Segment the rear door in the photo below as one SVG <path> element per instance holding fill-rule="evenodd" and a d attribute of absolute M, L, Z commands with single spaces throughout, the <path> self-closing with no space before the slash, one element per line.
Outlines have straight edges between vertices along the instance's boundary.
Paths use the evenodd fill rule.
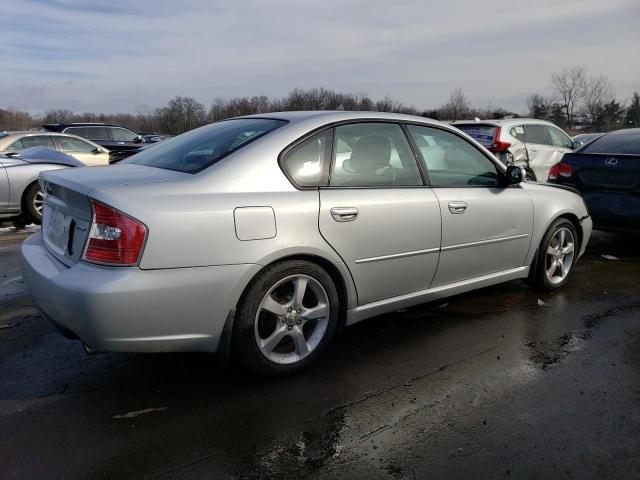
<path fill-rule="evenodd" d="M 564 152 L 560 152 L 558 147 L 554 146 L 550 135 L 547 126 L 543 124 L 530 124 L 528 123 L 524 125 L 527 152 L 530 167 L 536 176 L 537 181 L 543 183 L 547 181 L 550 168 L 558 162 Z"/>
<path fill-rule="evenodd" d="M 501 172 L 496 163 L 465 139 L 451 132 L 436 128 L 411 125 L 407 128 L 417 143 L 436 143 L 440 151 L 419 149 L 422 159 L 428 168 L 429 180 L 439 201 L 442 219 L 442 236 L 440 260 L 432 286 L 437 287 L 512 269 L 523 266 L 530 246 L 533 226 L 533 207 L 529 195 L 519 186 L 502 187 Z"/>
<path fill-rule="evenodd" d="M 9 187 L 9 179 L 7 174 L 6 167 L 3 163 L 0 157 L 0 213 L 4 210 L 8 208 L 9 204 L 9 194 L 10 196 Z"/>
<path fill-rule="evenodd" d="M 319 229 L 322 235 L 346 263 L 355 281 L 360 305 L 429 288 L 437 267 L 441 235 L 441 223 L 439 203 L 432 190 L 425 186 L 416 160 L 401 126 L 393 123 L 367 122 L 337 126 L 331 162 L 329 186 L 320 189 Z"/>

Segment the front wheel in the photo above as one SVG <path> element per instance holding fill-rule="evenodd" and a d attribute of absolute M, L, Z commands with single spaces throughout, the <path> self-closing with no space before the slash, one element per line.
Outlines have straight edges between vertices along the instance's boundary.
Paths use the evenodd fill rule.
<path fill-rule="evenodd" d="M 576 230 L 573 224 L 568 220 L 560 218 L 550 226 L 542 240 L 528 280 L 531 285 L 537 288 L 549 291 L 560 288 L 566 283 L 576 258 L 576 252 L 578 247 Z"/>
<path fill-rule="evenodd" d="M 339 305 L 337 290 L 330 276 L 319 266 L 307 261 L 291 260 L 272 265 L 259 273 L 243 296 L 238 308 L 233 341 L 233 355 L 243 366 L 262 375 L 285 375 L 295 373 L 309 366 L 320 354 L 333 337 L 338 323 Z"/>

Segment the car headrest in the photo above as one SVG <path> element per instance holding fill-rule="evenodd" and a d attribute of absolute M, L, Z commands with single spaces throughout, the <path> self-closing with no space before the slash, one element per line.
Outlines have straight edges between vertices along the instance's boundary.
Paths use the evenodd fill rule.
<path fill-rule="evenodd" d="M 391 142 L 389 138 L 376 135 L 370 135 L 359 138 L 353 148 L 349 160 L 345 161 L 344 169 L 353 173 L 368 173 L 389 166 L 391 154 Z"/>

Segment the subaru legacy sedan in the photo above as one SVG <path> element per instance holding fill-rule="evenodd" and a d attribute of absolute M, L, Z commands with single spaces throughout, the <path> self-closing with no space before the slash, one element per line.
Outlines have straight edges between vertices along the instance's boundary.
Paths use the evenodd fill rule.
<path fill-rule="evenodd" d="M 27 285 L 42 314 L 69 337 L 80 339 L 89 351 L 165 352 L 170 351 L 216 351 L 259 373 L 274 375 L 296 372 L 314 362 L 340 328 L 383 313 L 502 282 L 523 278 L 536 288 L 556 289 L 564 285 L 589 239 L 593 225 L 580 195 L 565 187 L 523 182 L 524 172 L 519 166 L 504 167 L 488 150 L 456 128 L 420 117 L 370 112 L 287 112 L 237 118 L 214 123 L 170 139 L 115 166 L 43 173 L 41 180 L 45 195 L 42 231 L 27 239 L 22 245 L 22 269 Z"/>

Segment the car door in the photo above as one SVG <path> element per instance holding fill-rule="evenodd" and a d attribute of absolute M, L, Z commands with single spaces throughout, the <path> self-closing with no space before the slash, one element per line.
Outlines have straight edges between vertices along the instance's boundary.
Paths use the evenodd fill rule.
<path fill-rule="evenodd" d="M 573 141 L 564 131 L 554 126 L 548 125 L 546 126 L 549 137 L 554 148 L 555 148 L 556 156 L 554 164 L 560 162 L 565 153 L 573 151 Z M 546 181 L 548 177 L 548 171 L 547 176 L 544 180 Z"/>
<path fill-rule="evenodd" d="M 9 187 L 9 179 L 7 174 L 6 167 L 3 163 L 0 157 L 0 213 L 4 212 L 8 208 L 9 204 L 9 194 L 10 196 Z"/>
<path fill-rule="evenodd" d="M 553 144 L 546 125 L 528 123 L 524 125 L 526 143 L 530 167 L 536 176 L 537 182 L 546 182 L 548 178 L 548 174 L 551 167 L 558 162 L 558 149 Z"/>
<path fill-rule="evenodd" d="M 56 143 L 58 150 L 68 155 L 72 156 L 86 165 L 91 166 L 108 165 L 109 161 L 109 155 L 102 149 L 82 139 L 76 137 L 65 135 L 58 135 L 53 137 Z"/>
<path fill-rule="evenodd" d="M 438 200 L 431 189 L 425 186 L 417 162 L 402 128 L 399 124 L 380 122 L 363 122 L 336 126 L 334 148 L 331 156 L 328 186 L 320 189 L 319 229 L 322 235 L 344 261 L 353 276 L 360 305 L 426 289 L 432 281 L 438 262 L 441 232 L 441 220 Z"/>
<path fill-rule="evenodd" d="M 533 207 L 531 199 L 524 189 L 519 186 L 503 186 L 501 170 L 491 158 L 467 140 L 449 131 L 432 127 L 409 125 L 408 130 L 414 139 L 429 176 L 429 181 L 439 202 L 442 219 L 442 235 L 440 261 L 431 287 L 437 287 L 517 268 L 523 266 L 530 246 L 533 223 Z M 419 147 L 425 145 L 437 145 L 438 149 Z"/>

